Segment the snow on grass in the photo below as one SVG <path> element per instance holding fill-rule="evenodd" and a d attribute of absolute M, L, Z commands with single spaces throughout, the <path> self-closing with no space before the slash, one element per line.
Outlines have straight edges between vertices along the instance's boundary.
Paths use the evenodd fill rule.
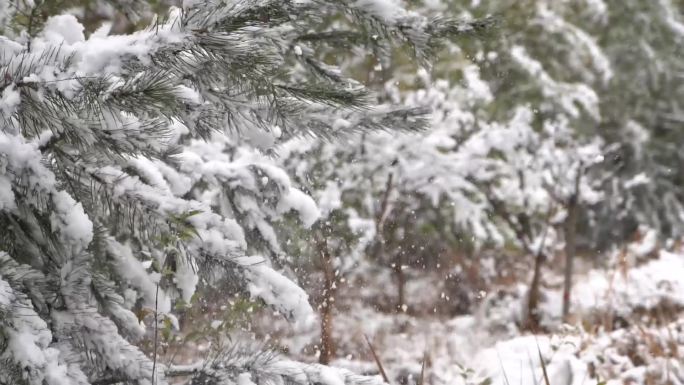
<path fill-rule="evenodd" d="M 664 303 L 680 306 L 684 306 L 684 255 L 664 251 L 660 251 L 658 259 L 652 260 L 642 265 L 622 271 L 615 271 L 611 274 L 601 270 L 592 270 L 580 281 L 574 287 L 573 294 L 576 310 L 582 312 L 590 312 L 596 310 L 614 309 L 618 314 L 629 314 L 634 308 L 641 308 L 650 309 Z"/>

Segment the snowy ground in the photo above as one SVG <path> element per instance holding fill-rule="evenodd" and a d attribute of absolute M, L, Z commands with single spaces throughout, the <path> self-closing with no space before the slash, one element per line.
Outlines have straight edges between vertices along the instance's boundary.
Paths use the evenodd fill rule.
<path fill-rule="evenodd" d="M 384 313 L 358 301 L 342 300 L 335 322 L 335 336 L 338 343 L 338 358 L 333 365 L 363 373 L 376 374 L 378 370 L 369 352 L 364 336 L 371 340 L 392 380 L 396 383 L 410 383 L 418 377 L 425 356 L 428 384 L 544 384 L 541 357 L 552 385 L 629 384 L 684 384 L 684 254 L 665 251 L 645 253 L 616 254 L 610 263 L 611 268 L 585 271 L 577 275 L 573 296 L 576 322 L 572 326 L 559 323 L 561 296 L 560 288 L 547 287 L 542 307 L 550 334 L 538 335 L 521 334 L 516 325 L 522 306 L 524 286 L 512 286 L 505 296 L 487 295 L 492 299 L 484 298 L 477 314 L 451 318 L 435 315 L 416 315 Z M 289 349 L 290 355 L 300 360 L 315 362 L 315 344 L 318 337 L 316 329 L 294 332 L 287 324 L 275 322 L 269 318 L 259 328 Z M 557 278 L 550 272 L 546 280 L 553 283 Z"/>

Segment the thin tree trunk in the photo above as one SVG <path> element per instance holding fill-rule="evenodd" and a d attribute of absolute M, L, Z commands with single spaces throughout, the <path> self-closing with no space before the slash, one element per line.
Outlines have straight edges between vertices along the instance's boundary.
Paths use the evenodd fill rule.
<path fill-rule="evenodd" d="M 326 365 L 331 362 L 335 355 L 336 348 L 333 333 L 333 319 L 334 321 L 333 311 L 332 298 L 326 298 L 321 309 L 321 347 L 319 359 L 319 363 Z"/>
<path fill-rule="evenodd" d="M 540 330 L 540 319 L 538 309 L 538 305 L 540 301 L 541 270 L 545 257 L 544 253 L 540 250 L 535 257 L 534 269 L 533 276 L 528 295 L 526 318 L 524 328 L 531 331 L 536 332 Z"/>
<path fill-rule="evenodd" d="M 321 307 L 321 349 L 319 359 L 319 363 L 328 365 L 335 356 L 336 346 L 333 335 L 333 315 L 336 290 L 336 280 L 333 262 L 327 246 L 327 242 L 324 240 L 318 242 L 320 255 L 324 276 L 324 283 Z"/>
<path fill-rule="evenodd" d="M 390 236 L 390 242 L 394 236 L 392 227 L 390 229 L 389 234 L 386 234 L 387 230 L 387 221 L 393 209 L 390 199 L 391 194 L 394 187 L 394 176 L 392 172 L 390 172 L 387 179 L 385 189 L 381 197 L 380 206 L 375 213 L 375 242 L 371 252 L 373 259 L 379 261 L 386 259 L 388 239 L 386 239 L 386 235 Z M 395 276 L 397 276 L 396 264 L 392 269 Z M 391 299 L 389 306 L 391 309 Z M 396 160 L 391 164 L 394 165 Z"/>
<path fill-rule="evenodd" d="M 405 298 L 405 290 L 406 278 L 405 273 L 403 267 L 403 259 L 401 251 L 397 257 L 395 266 L 393 270 L 394 270 L 397 288 L 397 294 L 396 301 L 397 299 L 396 307 L 397 311 L 402 311 L 404 306 L 406 305 Z"/>
<path fill-rule="evenodd" d="M 568 202 L 567 211 L 567 217 L 564 224 L 565 246 L 565 264 L 562 312 L 563 322 L 569 322 L 569 318 L 571 302 L 572 278 L 574 267 L 574 261 L 576 250 L 576 231 L 578 204 L 577 203 L 577 196 L 573 195 Z"/>
<path fill-rule="evenodd" d="M 397 283 L 397 311 L 404 311 L 408 305 L 406 301 L 405 287 L 407 279 L 404 267 L 408 265 L 409 261 L 407 260 L 406 247 L 402 247 L 400 246 L 396 258 L 396 264 L 394 269 Z M 404 231 L 410 227 L 411 216 L 407 214 L 404 218 L 403 225 Z M 398 242 L 401 246 L 401 242 L 405 239 L 397 239 L 393 236 L 393 241 Z M 408 235 L 404 232 L 404 238 Z"/>
<path fill-rule="evenodd" d="M 574 190 L 567 203 L 567 216 L 564 225 L 565 247 L 565 263 L 563 295 L 562 316 L 564 322 L 569 322 L 569 318 L 571 302 L 572 278 L 574 267 L 574 260 L 576 252 L 576 240 L 577 218 L 579 207 L 579 188 L 583 170 L 582 162 L 578 167 L 575 179 Z"/>
<path fill-rule="evenodd" d="M 541 240 L 535 255 L 534 270 L 531 284 L 528 295 L 526 318 L 523 326 L 524 328 L 533 332 L 537 332 L 541 330 L 541 320 L 539 316 L 538 306 L 540 301 L 540 294 L 542 267 L 546 257 L 544 250 L 547 235 L 550 224 L 551 215 L 553 211 L 553 207 L 552 206 L 547 214 L 546 221 Z"/>

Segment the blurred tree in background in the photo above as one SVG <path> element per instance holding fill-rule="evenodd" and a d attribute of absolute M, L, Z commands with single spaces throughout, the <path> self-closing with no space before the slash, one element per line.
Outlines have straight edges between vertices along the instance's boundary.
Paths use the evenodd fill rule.
<path fill-rule="evenodd" d="M 564 318 L 569 316 L 574 255 L 607 250 L 631 238 L 640 224 L 655 227 L 663 237 L 681 235 L 682 220 L 679 139 L 680 59 L 682 35 L 681 5 L 670 1 L 528 1 L 484 0 L 411 2 L 414 9 L 437 16 L 451 12 L 467 19 L 495 16 L 499 22 L 478 39 L 462 39 L 444 43 L 437 61 L 421 75 L 421 64 L 407 59 L 400 51 L 384 55 L 346 57 L 341 68 L 366 79 L 388 99 L 412 105 L 425 105 L 433 110 L 431 130 L 420 135 L 369 134 L 340 143 L 287 144 L 283 159 L 315 157 L 319 161 L 288 168 L 321 205 L 355 213 L 345 228 L 338 223 L 333 235 L 361 232 L 360 238 L 374 238 L 366 248 L 366 259 L 394 267 L 397 289 L 395 310 L 407 304 L 403 294 L 404 276 L 417 267 L 437 266 L 424 263 L 426 258 L 468 252 L 473 246 L 479 251 L 511 246 L 533 259 L 524 327 L 540 329 L 535 309 L 540 301 L 541 272 L 544 261 L 559 253 L 565 256 Z M 374 224 L 355 231 L 358 216 Z"/>

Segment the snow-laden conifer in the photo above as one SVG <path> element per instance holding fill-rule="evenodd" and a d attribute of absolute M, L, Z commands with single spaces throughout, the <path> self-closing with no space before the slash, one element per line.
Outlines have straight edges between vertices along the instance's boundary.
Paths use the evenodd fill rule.
<path fill-rule="evenodd" d="M 306 322 L 312 314 L 305 292 L 274 269 L 269 259 L 282 254 L 270 222 L 293 210 L 307 227 L 317 219 L 318 209 L 309 197 L 291 185 L 288 176 L 260 151 L 286 138 L 303 135 L 330 138 L 352 132 L 384 129 L 415 130 L 425 126 L 424 109 L 374 104 L 365 87 L 316 55 L 322 45 L 367 48 L 401 44 L 409 47 L 415 58 L 424 62 L 442 37 L 485 28 L 487 23 L 463 23 L 445 18 L 430 20 L 406 10 L 396 1 L 255 0 L 187 1 L 147 27 L 128 34 L 112 34 L 108 23 L 91 32 L 50 1 L 2 2 L 0 49 L 0 353 L 0 383 L 65 385 L 70 384 L 166 384 L 168 376 L 189 376 L 197 384 L 304 383 L 357 383 L 364 379 L 323 367 L 302 365 L 234 348 L 187 368 L 172 367 L 142 352 L 135 344 L 146 332 L 140 316 L 152 311 L 155 320 L 177 324 L 173 307 L 190 302 L 199 281 L 227 280 L 236 291 L 259 298 L 296 322 Z M 343 19 L 344 30 L 328 27 L 332 18 Z M 117 1 L 114 6 L 134 12 L 132 3 Z"/>

